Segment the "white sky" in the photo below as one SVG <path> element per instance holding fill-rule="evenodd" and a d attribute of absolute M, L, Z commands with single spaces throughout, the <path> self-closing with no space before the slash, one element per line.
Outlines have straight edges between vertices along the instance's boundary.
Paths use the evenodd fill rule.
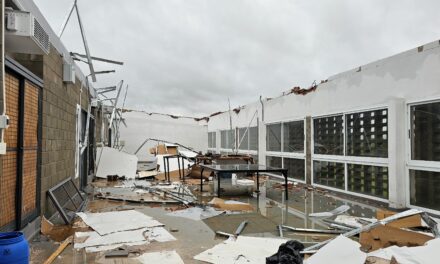
<path fill-rule="evenodd" d="M 116 69 L 118 73 L 98 76 L 97 88 L 115 84 L 123 78 L 129 85 L 126 107 L 145 111 L 198 116 L 228 109 L 227 98 L 231 100 L 232 108 L 255 101 L 260 97 L 273 97 L 294 86 L 309 87 L 314 80 L 318 82 L 332 75 L 406 50 L 439 39 L 440 1 L 434 0 L 243 0 L 77 0 L 91 52 L 95 56 L 124 61 L 124 67 L 97 63 L 96 70 Z M 73 0 L 34 0 L 57 33 Z M 62 39 L 69 51 L 84 53 L 81 37 L 75 15 L 67 27 Z M 84 67 L 84 72 L 88 75 L 88 68 Z"/>

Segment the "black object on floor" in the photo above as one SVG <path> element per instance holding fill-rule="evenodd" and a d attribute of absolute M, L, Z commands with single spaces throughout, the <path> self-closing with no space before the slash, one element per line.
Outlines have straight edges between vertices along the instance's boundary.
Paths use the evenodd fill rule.
<path fill-rule="evenodd" d="M 295 240 L 290 240 L 285 243 L 279 246 L 278 252 L 271 256 L 266 258 L 266 264 L 303 264 L 303 259 L 300 253 L 304 248 L 303 244 Z"/>

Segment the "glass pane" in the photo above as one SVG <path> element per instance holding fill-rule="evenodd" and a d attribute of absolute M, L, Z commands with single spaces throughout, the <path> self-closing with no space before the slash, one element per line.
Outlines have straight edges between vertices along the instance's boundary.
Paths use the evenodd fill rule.
<path fill-rule="evenodd" d="M 280 124 L 275 124 L 267 125 L 266 138 L 266 150 L 269 151 L 276 151 L 280 152 L 281 150 L 281 124 L 279 123 Z"/>
<path fill-rule="evenodd" d="M 280 157 L 266 156 L 266 166 L 271 167 L 276 167 L 281 168 L 282 166 L 282 158 Z"/>
<path fill-rule="evenodd" d="M 342 163 L 331 162 L 321 161 L 313 161 L 313 171 L 314 183 L 327 186 L 341 189 L 345 189 L 345 177 L 344 164 Z"/>
<path fill-rule="evenodd" d="M 348 168 L 348 191 L 356 192 L 364 194 L 378 197 L 388 199 L 388 168 L 384 167 L 365 165 L 351 164 L 347 164 Z"/>
<path fill-rule="evenodd" d="M 216 148 L 216 132 L 212 132 L 212 147 L 215 148 Z"/>
<path fill-rule="evenodd" d="M 420 171 L 410 170 L 410 204 L 435 210 L 440 210 L 440 172 Z"/>
<path fill-rule="evenodd" d="M 238 142 L 240 145 L 239 144 L 239 149 L 244 150 L 248 150 L 249 148 L 249 131 L 245 131 L 248 129 L 246 128 L 239 128 L 239 138 Z"/>
<path fill-rule="evenodd" d="M 227 147 L 227 130 L 223 130 L 222 132 L 221 130 L 221 148 L 226 149 Z"/>
<path fill-rule="evenodd" d="M 295 122 L 291 122 L 285 123 L 283 125 L 283 152 L 304 152 L 304 121 L 293 121 Z"/>
<path fill-rule="evenodd" d="M 314 134 L 314 154 L 339 155 L 343 155 L 343 118 L 342 114 L 337 116 L 318 118 L 313 120 Z"/>
<path fill-rule="evenodd" d="M 411 147 L 412 145 L 411 154 L 412 160 L 440 161 L 440 101 L 435 103 L 433 103 L 411 106 Z"/>
<path fill-rule="evenodd" d="M 346 155 L 351 156 L 382 157 L 388 157 L 388 111 L 385 109 L 348 114 L 346 115 L 347 141 Z"/>
<path fill-rule="evenodd" d="M 258 127 L 253 127 L 249 128 L 249 149 L 252 150 L 258 150 Z"/>
<path fill-rule="evenodd" d="M 212 147 L 212 143 L 211 132 L 208 132 L 208 148 L 211 148 Z"/>
<path fill-rule="evenodd" d="M 284 158 L 284 168 L 288 170 L 288 177 L 305 181 L 305 161 L 306 160 L 302 159 Z"/>
<path fill-rule="evenodd" d="M 228 130 L 227 137 L 227 148 L 230 149 L 235 149 L 235 131 L 233 130 Z"/>

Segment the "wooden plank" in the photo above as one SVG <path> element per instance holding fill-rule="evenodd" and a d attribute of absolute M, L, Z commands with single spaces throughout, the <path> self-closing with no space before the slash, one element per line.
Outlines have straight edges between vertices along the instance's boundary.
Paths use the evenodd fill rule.
<path fill-rule="evenodd" d="M 387 226 L 389 226 L 399 228 L 405 228 L 418 227 L 422 226 L 422 220 L 420 214 L 419 215 L 415 215 L 400 219 L 387 224 Z M 390 211 L 386 210 L 378 209 L 376 212 L 376 217 L 379 221 L 385 218 L 393 215 L 397 213 L 397 212 Z"/>
<path fill-rule="evenodd" d="M 74 237 L 70 236 L 60 245 L 56 251 L 52 253 L 52 255 L 43 263 L 45 264 L 49 264 L 53 263 L 53 262 L 64 250 L 68 245 L 72 243 Z"/>

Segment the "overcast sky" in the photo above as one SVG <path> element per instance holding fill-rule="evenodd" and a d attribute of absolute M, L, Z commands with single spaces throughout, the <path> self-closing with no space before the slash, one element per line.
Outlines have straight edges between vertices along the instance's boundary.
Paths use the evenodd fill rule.
<path fill-rule="evenodd" d="M 228 96 L 233 107 L 256 101 L 260 96 L 271 97 L 298 85 L 308 88 L 314 80 L 320 81 L 332 75 L 415 47 L 440 38 L 440 1 L 434 0 L 225 0 L 77 0 L 91 52 L 95 56 L 124 61 L 124 67 L 96 64 L 97 70 L 116 69 L 118 73 L 98 76 L 96 87 L 112 85 L 123 78 L 129 86 L 126 107 L 140 110 L 197 116 L 227 109 Z M 57 33 L 73 0 L 34 0 Z M 62 40 L 69 51 L 84 52 L 76 16 L 69 23 Z"/>

